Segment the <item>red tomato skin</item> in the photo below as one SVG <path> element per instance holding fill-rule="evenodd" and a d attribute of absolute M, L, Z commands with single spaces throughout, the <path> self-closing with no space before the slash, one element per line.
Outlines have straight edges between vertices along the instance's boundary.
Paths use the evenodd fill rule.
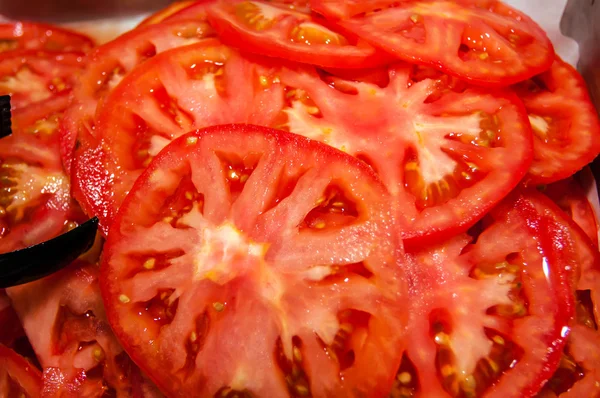
<path fill-rule="evenodd" d="M 78 32 L 52 25 L 40 23 L 24 22 L 20 22 L 0 24 L 0 40 L 15 40 L 15 45 L 13 48 L 9 47 L 9 51 L 20 50 L 71 51 L 81 51 L 86 52 L 93 48 L 95 44 L 93 40 L 87 36 Z M 2 52 L 2 48 L 0 48 L 0 53 Z"/>
<path fill-rule="evenodd" d="M 42 377 L 41 372 L 24 358 L 9 348 L 2 344 L 0 344 L 0 373 L 6 371 L 25 393 L 30 397 L 40 397 L 42 390 Z"/>
<path fill-rule="evenodd" d="M 239 23 L 231 19 L 236 17 L 230 15 L 226 9 L 229 3 L 221 1 L 207 9 L 209 21 L 218 33 L 224 43 L 245 51 L 292 61 L 312 64 L 324 67 L 353 69 L 354 68 L 367 68 L 385 65 L 390 62 L 390 57 L 378 50 L 363 42 L 359 42 L 356 46 L 333 47 L 329 45 L 322 45 L 318 44 L 312 46 L 297 44 L 286 38 L 274 38 L 261 32 L 255 32 L 245 28 Z M 316 16 L 312 18 L 312 22 L 329 28 L 328 22 Z M 344 34 L 353 30 L 335 29 Z"/>

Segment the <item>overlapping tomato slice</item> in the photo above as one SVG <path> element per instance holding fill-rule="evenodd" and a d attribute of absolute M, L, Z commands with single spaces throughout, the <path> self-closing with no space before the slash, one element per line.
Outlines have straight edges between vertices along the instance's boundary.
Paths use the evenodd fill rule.
<path fill-rule="evenodd" d="M 220 1 L 207 9 L 209 21 L 219 33 L 221 40 L 242 50 L 284 59 L 328 67 L 359 68 L 386 64 L 389 59 L 383 53 L 366 43 L 355 38 L 352 33 L 331 29 L 325 20 L 304 11 L 299 7 L 291 8 L 280 1 L 271 2 L 236 0 L 234 1 Z"/>
<path fill-rule="evenodd" d="M 313 69 L 285 69 L 279 75 L 279 80 L 286 90 L 286 108 L 275 123 L 276 127 L 319 140 L 353 155 L 370 164 L 383 180 L 395 199 L 398 217 L 404 220 L 403 238 L 416 242 L 446 237 L 465 231 L 514 188 L 525 174 L 531 161 L 532 151 L 531 133 L 523 107 L 515 97 L 507 93 L 468 88 L 434 72 L 399 64 L 389 69 L 389 84 L 384 87 L 369 83 L 345 81 L 337 78 L 320 78 Z"/>
<path fill-rule="evenodd" d="M 42 388 L 42 378 L 39 370 L 35 368 L 32 364 L 12 350 L 0 343 L 0 396 L 10 398 L 14 397 L 35 398 L 41 396 Z"/>
<path fill-rule="evenodd" d="M 557 58 L 549 70 L 516 87 L 517 92 L 525 105 L 534 134 L 534 159 L 526 180 L 533 184 L 548 184 L 571 176 L 592 161 L 600 152 L 600 121 L 596 110 L 591 102 L 585 83 L 577 71 L 571 66 Z"/>
<path fill-rule="evenodd" d="M 528 199 L 534 194 L 516 192 L 488 214 L 479 227 L 470 233 L 410 254 L 410 318 L 407 338 L 410 343 L 405 352 L 392 396 L 411 396 L 424 397 L 441 396 L 464 397 L 475 396 L 498 397 L 533 396 L 556 368 L 568 333 L 568 325 L 574 308 L 569 281 L 570 272 L 564 268 L 556 245 L 566 242 L 558 231 L 554 240 L 546 231 L 561 227 L 541 209 L 535 207 Z"/>
<path fill-rule="evenodd" d="M 389 216 L 389 196 L 372 171 L 360 161 L 319 143 L 292 134 L 249 125 L 215 126 L 180 137 L 160 153 L 136 182 L 110 231 L 103 256 L 101 283 L 109 320 L 127 350 L 167 395 L 223 396 L 381 396 L 389 391 L 399 359 L 398 348 L 403 342 L 405 285 L 401 270 L 401 250 L 392 231 L 393 221 Z"/>
<path fill-rule="evenodd" d="M 143 27 L 122 35 L 117 39 L 97 48 L 89 55 L 86 68 L 78 78 L 73 91 L 74 100 L 61 123 L 61 154 L 66 171 L 70 171 L 72 155 L 78 132 L 82 130 L 90 131 L 94 129 L 97 106 L 118 84 L 126 75 L 138 65 L 160 53 L 173 48 L 195 43 L 206 37 L 214 35 L 212 28 L 207 23 L 184 20 L 177 22 L 165 23 Z"/>
<path fill-rule="evenodd" d="M 74 194 L 88 213 L 99 216 L 105 232 L 116 210 L 137 177 L 155 155 L 174 138 L 195 128 L 234 122 L 250 122 L 262 125 L 270 125 L 281 108 L 283 101 L 283 91 L 279 85 L 270 83 L 270 67 L 252 61 L 213 39 L 207 39 L 200 43 L 175 49 L 156 55 L 127 76 L 108 97 L 97 118 L 95 129 L 86 135 L 80 133 L 80 145 L 75 157 L 73 174 Z M 134 87 L 145 87 L 143 91 L 132 89 Z"/>
<path fill-rule="evenodd" d="M 0 53 L 18 50 L 70 51 L 76 51 L 87 52 L 94 46 L 94 42 L 88 37 L 80 33 L 61 28 L 57 26 L 38 23 L 22 22 L 0 24 Z"/>
<path fill-rule="evenodd" d="M 521 81 L 544 71 L 551 65 L 554 55 L 552 44 L 542 29 L 524 14 L 496 0 L 420 1 L 399 1 L 350 2 L 338 1 L 314 1 L 316 10 L 332 18 L 345 18 L 338 22 L 340 26 L 405 61 L 436 67 L 447 73 L 481 85 L 505 85 Z"/>

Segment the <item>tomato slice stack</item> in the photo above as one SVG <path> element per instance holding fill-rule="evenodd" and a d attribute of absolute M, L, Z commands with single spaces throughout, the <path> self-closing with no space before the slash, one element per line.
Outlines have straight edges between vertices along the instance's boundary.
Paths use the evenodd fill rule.
<path fill-rule="evenodd" d="M 30 396 L 217 397 L 592 397 L 600 395 L 600 258 L 595 200 L 583 170 L 600 152 L 600 121 L 580 74 L 557 56 L 545 32 L 528 16 L 497 0 L 246 0 L 202 0 L 175 2 L 114 40 L 96 48 L 86 36 L 48 25 L 18 22 L 0 26 L 0 94 L 12 95 L 14 135 L 0 140 L 0 252 L 7 252 L 52 238 L 94 215 L 101 220 L 96 248 L 54 276 L 0 292 L 0 347 L 0 393 Z"/>

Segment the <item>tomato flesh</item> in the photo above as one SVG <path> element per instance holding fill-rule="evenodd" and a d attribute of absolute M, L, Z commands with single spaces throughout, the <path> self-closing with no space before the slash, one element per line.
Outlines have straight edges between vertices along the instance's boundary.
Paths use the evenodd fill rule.
<path fill-rule="evenodd" d="M 161 152 L 138 179 L 110 231 L 102 264 L 102 289 L 110 322 L 129 353 L 165 393 L 172 395 L 237 396 L 360 396 L 365 393 L 381 395 L 390 389 L 394 370 L 399 364 L 397 349 L 405 316 L 400 304 L 405 288 L 400 269 L 395 266 L 400 250 L 393 236 L 382 234 L 388 223 L 389 197 L 370 169 L 353 158 L 321 144 L 291 134 L 250 125 L 217 126 L 180 137 Z M 312 213 L 321 219 L 307 221 Z"/>
<path fill-rule="evenodd" d="M 12 350 L 1 344 L 0 345 L 0 396 L 10 398 L 24 397 L 31 398 L 40 397 L 42 389 L 42 378 L 39 370 L 35 368 L 32 364 Z"/>
<path fill-rule="evenodd" d="M 5 52 L 19 50 L 67 51 L 78 51 L 87 52 L 94 46 L 94 42 L 88 37 L 76 32 L 54 26 L 39 23 L 19 22 L 7 24 L 0 24 L 0 53 Z"/>

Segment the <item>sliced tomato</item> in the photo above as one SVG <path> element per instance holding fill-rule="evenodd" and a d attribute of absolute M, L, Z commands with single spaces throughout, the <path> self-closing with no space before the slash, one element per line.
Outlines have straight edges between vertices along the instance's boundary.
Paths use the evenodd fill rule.
<path fill-rule="evenodd" d="M 175 1 L 167 7 L 160 10 L 144 19 L 137 27 L 143 27 L 149 25 L 159 24 L 172 15 L 177 13 L 182 10 L 200 1 L 188 0 L 183 1 Z"/>
<path fill-rule="evenodd" d="M 82 136 L 74 161 L 78 166 L 72 168 L 74 193 L 88 213 L 99 216 L 105 233 L 116 210 L 137 177 L 156 154 L 174 138 L 196 128 L 233 122 L 248 122 L 270 126 L 283 105 L 283 91 L 279 84 L 272 84 L 270 67 L 253 62 L 214 39 L 207 39 L 200 43 L 171 50 L 157 55 L 129 74 L 107 98 L 104 105 L 98 112 L 95 129 Z"/>
<path fill-rule="evenodd" d="M 55 26 L 40 23 L 20 22 L 14 22 L 16 23 L 0 24 L 0 53 L 8 51 L 23 50 L 66 51 L 77 51 L 88 52 L 94 45 L 93 40 L 87 36 L 73 31 Z"/>
<path fill-rule="evenodd" d="M 98 283 L 98 266 L 78 261 L 69 267 L 47 278 L 28 284 L 7 289 L 9 295 L 38 359 L 44 370 L 44 396 L 101 396 L 105 393 L 130 394 L 131 387 L 128 375 L 133 365 L 118 343 L 106 320 Z"/>
<path fill-rule="evenodd" d="M 592 241 L 594 247 L 598 249 L 598 234 L 597 217 L 580 183 L 572 177 L 544 187 L 543 192 L 555 202 L 564 211 L 573 219 Z"/>
<path fill-rule="evenodd" d="M 530 165 L 532 154 L 532 136 L 522 104 L 512 94 L 455 86 L 447 76 L 404 65 L 396 65 L 389 70 L 389 84 L 384 87 L 369 83 L 322 79 L 311 69 L 284 69 L 278 76 L 280 82 L 285 86 L 287 105 L 275 123 L 275 127 L 322 141 L 355 156 L 368 163 L 377 171 L 396 200 L 398 217 L 404 221 L 403 237 L 413 243 L 426 242 L 464 232 L 513 189 L 525 174 Z"/>
<path fill-rule="evenodd" d="M 390 232 L 389 195 L 368 166 L 325 145 L 292 134 L 251 125 L 226 125 L 186 134 L 164 149 L 137 180 L 109 233 L 103 258 L 101 284 L 110 323 L 129 353 L 167 395 L 174 396 L 311 396 L 381 396 L 389 391 L 399 359 L 397 348 L 403 341 L 405 288 L 399 247 Z"/>
<path fill-rule="evenodd" d="M 13 134 L 0 140 L 0 253 L 5 253 L 45 241 L 75 226 L 85 218 L 70 196 L 70 186 L 68 177 L 64 174 L 59 154 L 59 145 L 57 133 L 58 123 L 61 113 L 68 104 L 68 93 L 62 93 L 50 99 L 13 112 Z"/>
<path fill-rule="evenodd" d="M 198 42 L 202 38 L 214 35 L 212 28 L 205 22 L 183 21 L 164 23 L 136 29 L 121 36 L 117 39 L 101 46 L 96 49 L 89 55 L 86 68 L 78 78 L 73 91 L 74 99 L 61 124 L 61 155 L 66 171 L 70 172 L 72 155 L 78 132 L 82 130 L 93 130 L 95 123 L 95 115 L 97 106 L 118 84 L 128 73 L 141 63 L 166 50 Z"/>
<path fill-rule="evenodd" d="M 545 232 L 556 225 L 553 219 L 540 212 L 528 202 L 528 194 L 517 192 L 489 213 L 478 229 L 471 230 L 472 236 L 460 235 L 448 241 L 410 254 L 409 268 L 410 316 L 407 339 L 410 343 L 405 352 L 392 396 L 455 397 L 483 396 L 488 397 L 531 397 L 538 391 L 556 368 L 568 333 L 568 324 L 573 312 L 573 300 L 568 279 L 569 275 L 556 255 L 555 245 L 561 242 L 553 239 Z"/>
<path fill-rule="evenodd" d="M 597 112 L 592 103 L 584 81 L 579 73 L 571 66 L 557 58 L 551 69 L 516 87 L 517 92 L 525 105 L 534 134 L 534 160 L 526 180 L 532 184 L 548 184 L 569 177 L 592 161 L 600 152 L 600 123 Z"/>
<path fill-rule="evenodd" d="M 11 95 L 11 104 L 13 111 L 50 98 L 55 95 L 68 92 L 71 88 L 80 70 L 84 65 L 84 56 L 79 53 L 44 52 L 31 50 L 27 51 L 10 52 L 0 55 L 0 95 Z"/>
<path fill-rule="evenodd" d="M 552 44 L 542 29 L 526 15 L 496 0 L 475 1 L 471 0 L 451 1 L 447 0 L 433 1 L 376 1 L 364 3 L 326 0 L 314 2 L 317 10 L 332 19 L 347 18 L 337 22 L 340 26 L 404 61 L 437 67 L 447 73 L 480 85 L 489 86 L 503 86 L 527 79 L 547 70 L 553 62 L 554 52 Z"/>
<path fill-rule="evenodd" d="M 29 398 L 36 398 L 41 396 L 42 386 L 42 378 L 39 370 L 36 368 L 24 358 L 0 343 L 0 396 L 10 398 L 24 397 Z"/>
<path fill-rule="evenodd" d="M 224 42 L 246 51 L 284 59 L 327 67 L 348 68 L 356 68 L 371 67 L 388 63 L 389 57 L 360 40 L 356 40 L 352 34 L 332 30 L 325 21 L 316 16 L 286 7 L 282 2 L 271 2 L 235 0 L 237 1 L 221 1 L 208 8 L 208 18 Z"/>
<path fill-rule="evenodd" d="M 3 289 L 0 292 L 0 325 L 3 325 L 0 329 L 0 343 L 9 346 L 18 338 L 24 335 L 23 330 L 17 315 L 12 307 L 10 302 Z"/>

